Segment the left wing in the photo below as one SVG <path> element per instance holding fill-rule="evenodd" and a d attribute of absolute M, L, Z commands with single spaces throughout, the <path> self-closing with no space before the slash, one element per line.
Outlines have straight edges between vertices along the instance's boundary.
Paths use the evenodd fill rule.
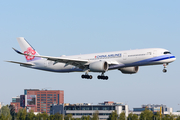
<path fill-rule="evenodd" d="M 70 58 L 58 57 L 45 56 L 37 55 L 31 55 L 23 53 L 13 48 L 18 54 L 32 56 L 37 57 L 44 58 L 48 60 L 54 61 L 54 65 L 55 64 L 59 62 L 67 64 L 65 66 L 69 65 L 73 65 L 78 67 L 82 69 L 86 68 L 87 64 L 88 66 L 89 61 L 88 60 L 80 59 L 74 59 Z"/>

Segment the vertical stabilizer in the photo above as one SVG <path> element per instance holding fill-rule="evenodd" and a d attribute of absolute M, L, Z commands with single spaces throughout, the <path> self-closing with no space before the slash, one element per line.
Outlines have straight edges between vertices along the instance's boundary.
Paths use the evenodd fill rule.
<path fill-rule="evenodd" d="M 17 40 L 23 53 L 33 55 L 40 55 L 36 52 L 38 51 L 34 51 L 36 50 L 25 40 L 26 39 L 22 37 L 18 37 Z M 28 62 L 38 60 L 42 58 L 31 56 L 29 56 L 25 55 L 25 57 L 27 61 Z"/>

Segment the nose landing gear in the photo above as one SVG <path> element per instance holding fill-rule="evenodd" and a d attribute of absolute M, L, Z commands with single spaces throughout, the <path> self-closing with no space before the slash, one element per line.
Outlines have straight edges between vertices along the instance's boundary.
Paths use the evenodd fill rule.
<path fill-rule="evenodd" d="M 163 64 L 164 67 L 163 72 L 166 73 L 167 71 L 166 66 L 167 68 L 168 63 Z"/>

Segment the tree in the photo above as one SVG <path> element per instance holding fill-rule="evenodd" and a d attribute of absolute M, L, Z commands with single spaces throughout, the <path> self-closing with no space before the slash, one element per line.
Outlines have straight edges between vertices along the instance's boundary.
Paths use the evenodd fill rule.
<path fill-rule="evenodd" d="M 10 115 L 10 110 L 8 106 L 7 104 L 7 106 L 3 106 L 1 109 L 1 114 L 0 112 L 2 119 L 9 120 L 7 119 L 11 120 L 12 118 L 11 113 Z"/>
<path fill-rule="evenodd" d="M 6 120 L 6 117 L 2 114 L 0 114 L 0 120 Z"/>
<path fill-rule="evenodd" d="M 176 120 L 180 120 L 180 116 L 177 116 Z"/>
<path fill-rule="evenodd" d="M 32 109 L 27 115 L 26 118 L 26 120 L 33 120 L 35 117 L 35 115 Z"/>
<path fill-rule="evenodd" d="M 117 120 L 118 118 L 118 116 L 117 111 L 113 111 L 115 112 L 112 112 L 109 116 L 108 120 Z"/>
<path fill-rule="evenodd" d="M 10 113 L 12 117 L 13 120 L 14 120 L 15 114 L 15 106 L 13 105 L 9 105 Z"/>
<path fill-rule="evenodd" d="M 128 117 L 128 120 L 138 120 L 138 116 L 136 114 L 130 113 Z"/>
<path fill-rule="evenodd" d="M 141 111 L 140 118 L 139 120 L 153 120 L 153 112 L 147 109 L 145 109 L 142 113 Z"/>
<path fill-rule="evenodd" d="M 41 114 L 41 118 L 44 120 L 47 120 L 48 118 L 48 114 L 44 112 L 44 113 Z"/>
<path fill-rule="evenodd" d="M 64 119 L 67 120 L 72 120 L 72 114 L 67 114 Z"/>
<path fill-rule="evenodd" d="M 48 118 L 50 118 L 50 120 L 63 120 L 63 115 L 58 113 L 54 114 L 56 115 L 52 115 Z"/>
<path fill-rule="evenodd" d="M 26 119 L 26 115 L 27 115 L 26 109 L 20 109 L 18 113 L 17 114 L 16 118 L 18 119 L 16 120 L 25 120 Z"/>
<path fill-rule="evenodd" d="M 171 114 L 169 115 L 168 113 L 167 115 L 163 115 L 162 118 L 162 120 L 174 120 L 175 116 Z"/>
<path fill-rule="evenodd" d="M 121 112 L 120 115 L 119 120 L 125 120 L 125 116 L 126 118 L 125 113 L 126 112 Z"/>
<path fill-rule="evenodd" d="M 82 115 L 81 120 L 90 120 L 91 119 L 89 115 L 87 116 L 83 116 Z"/>
<path fill-rule="evenodd" d="M 160 120 L 160 116 L 161 118 L 160 113 L 159 111 L 157 112 L 153 115 L 153 119 L 156 120 Z"/>
<path fill-rule="evenodd" d="M 99 119 L 98 114 L 99 116 L 99 112 L 97 110 L 95 113 L 94 112 L 91 120 L 98 120 Z"/>

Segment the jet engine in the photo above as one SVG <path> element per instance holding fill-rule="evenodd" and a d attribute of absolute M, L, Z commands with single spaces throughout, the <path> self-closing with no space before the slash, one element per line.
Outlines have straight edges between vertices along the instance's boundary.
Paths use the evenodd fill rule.
<path fill-rule="evenodd" d="M 136 67 L 126 67 L 118 69 L 119 70 L 123 73 L 126 74 L 133 74 L 138 72 L 139 68 L 139 66 L 134 66 Z"/>
<path fill-rule="evenodd" d="M 91 72 L 106 72 L 108 70 L 109 66 L 107 62 L 105 61 L 96 61 L 98 62 L 94 62 L 89 64 L 89 68 Z"/>

